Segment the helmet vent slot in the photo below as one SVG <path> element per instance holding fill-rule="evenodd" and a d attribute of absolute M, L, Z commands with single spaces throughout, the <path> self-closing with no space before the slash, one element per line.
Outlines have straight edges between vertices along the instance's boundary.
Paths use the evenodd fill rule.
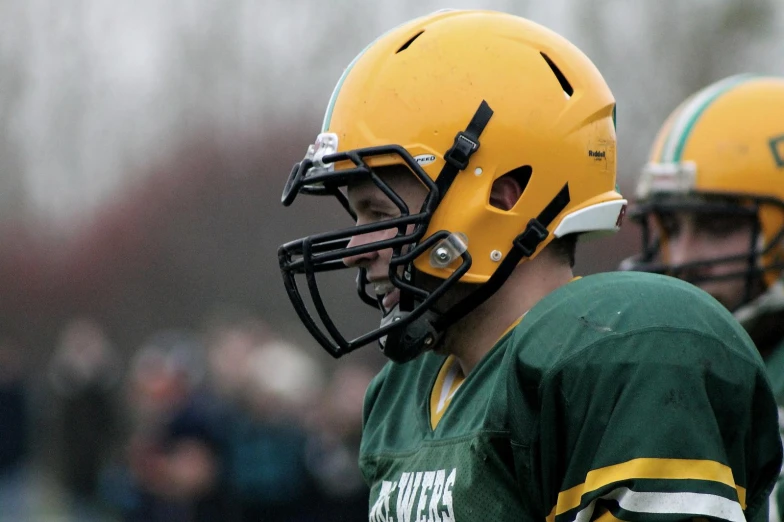
<path fill-rule="evenodd" d="M 558 80 L 563 90 L 567 97 L 571 97 L 574 91 L 571 85 L 561 71 L 551 59 L 544 53 L 540 51 L 540 53 L 543 58 L 547 63 Z"/>
<path fill-rule="evenodd" d="M 396 52 L 396 54 L 397 54 L 405 50 L 420 36 L 424 33 L 424 30 L 423 30 L 416 34 L 403 44 Z"/>

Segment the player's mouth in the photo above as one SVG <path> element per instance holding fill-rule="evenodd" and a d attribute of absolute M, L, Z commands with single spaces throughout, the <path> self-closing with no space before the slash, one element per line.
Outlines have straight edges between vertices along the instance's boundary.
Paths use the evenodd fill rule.
<path fill-rule="evenodd" d="M 379 299 L 381 299 L 381 303 L 387 313 L 389 311 L 399 302 L 400 294 L 400 289 L 396 287 L 390 282 L 387 280 L 379 281 L 373 282 L 373 288 L 374 292 Z"/>

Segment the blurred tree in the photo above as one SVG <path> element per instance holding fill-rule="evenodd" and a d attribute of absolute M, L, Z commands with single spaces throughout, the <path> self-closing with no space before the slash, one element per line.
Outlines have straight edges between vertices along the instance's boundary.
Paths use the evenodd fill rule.
<path fill-rule="evenodd" d="M 440 0 L 369 3 L 356 0 L 327 6 L 308 0 L 269 2 L 242 0 L 226 4 L 188 0 L 80 1 L 63 4 L 48 0 L 0 0 L 0 296 L 1 324 L 44 348 L 69 310 L 96 314 L 118 338 L 119 347 L 130 349 L 154 327 L 194 325 L 211 305 L 221 300 L 249 306 L 281 324 L 297 324 L 280 282 L 275 251 L 282 241 L 313 232 L 303 212 L 283 212 L 278 200 L 285 176 L 316 136 L 330 91 L 348 62 L 381 32 L 415 16 L 447 6 Z M 620 0 L 553 0 L 547 2 L 453 1 L 450 6 L 499 9 L 530 17 L 562 33 L 587 52 L 607 78 L 618 100 L 620 186 L 627 194 L 661 120 L 687 94 L 718 77 L 745 69 L 781 73 L 780 57 L 784 52 L 784 16 L 771 0 L 624 2 Z M 637 231 L 627 226 L 618 238 L 582 246 L 577 269 L 582 273 L 611 268 L 630 250 Z M 345 223 L 341 212 L 321 201 L 314 211 L 326 216 L 324 227 Z M 344 308 L 343 321 L 375 320 L 370 311 L 352 303 Z"/>

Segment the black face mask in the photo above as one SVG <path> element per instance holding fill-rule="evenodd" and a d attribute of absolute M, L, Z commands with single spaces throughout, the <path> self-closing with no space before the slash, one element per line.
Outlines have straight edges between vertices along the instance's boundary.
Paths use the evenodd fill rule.
<path fill-rule="evenodd" d="M 619 267 L 620 270 L 642 271 L 665 274 L 682 279 L 696 285 L 708 281 L 716 281 L 741 278 L 745 279 L 745 290 L 738 307 L 745 305 L 760 293 L 761 279 L 765 272 L 784 269 L 784 262 L 765 267 L 759 260 L 784 237 L 784 228 L 767 246 L 765 250 L 760 251 L 756 242 L 762 230 L 758 219 L 760 204 L 771 202 L 757 198 L 743 198 L 749 200 L 751 204 L 743 205 L 719 196 L 715 198 L 697 197 L 666 196 L 662 195 L 640 204 L 630 212 L 631 219 L 641 227 L 642 250 L 640 254 L 623 260 Z M 653 220 L 660 216 L 679 211 L 683 211 L 704 214 L 706 220 L 711 215 L 719 216 L 723 219 L 734 219 L 751 224 L 748 253 L 702 260 L 679 264 L 665 263 L 661 258 L 661 238 L 653 233 Z M 746 261 L 745 268 L 717 276 L 705 275 L 703 271 L 705 267 Z"/>
<path fill-rule="evenodd" d="M 465 249 L 456 255 L 452 248 L 450 263 L 462 257 L 460 265 L 451 275 L 432 290 L 424 290 L 416 285 L 413 261 L 434 248 L 450 244 L 451 232 L 442 230 L 423 239 L 439 201 L 439 189 L 406 150 L 400 147 L 388 146 L 336 154 L 324 158 L 326 165 L 315 165 L 307 158 L 295 167 L 284 192 L 284 204 L 290 203 L 298 192 L 336 197 L 355 220 L 342 189 L 354 183 L 371 181 L 398 209 L 400 216 L 376 222 L 309 236 L 284 244 L 279 248 L 278 257 L 287 293 L 302 321 L 317 341 L 336 358 L 377 340 L 384 354 L 396 362 L 405 362 L 414 358 L 425 349 L 436 344 L 442 333 L 434 326 L 439 317 L 431 308 L 471 267 L 471 257 Z M 368 281 L 365 269 L 360 269 L 357 278 L 357 293 L 363 302 L 383 312 L 379 326 L 351 340 L 338 328 L 326 306 L 319 287 L 318 274 L 340 270 L 357 270 L 344 264 L 343 258 L 385 250 L 392 250 L 388 273 L 389 282 L 401 292 L 399 302 L 389 311 L 385 311 L 379 298 L 367 292 Z M 367 165 L 366 159 L 376 156 L 398 156 L 428 191 L 421 209 L 413 214 L 404 201 L 386 181 Z M 349 248 L 350 239 L 354 236 L 389 230 L 396 232 L 393 237 Z M 328 165 L 345 160 L 354 161 L 354 168 L 333 172 Z M 309 309 L 297 282 L 297 276 L 302 276 L 314 314 Z"/>

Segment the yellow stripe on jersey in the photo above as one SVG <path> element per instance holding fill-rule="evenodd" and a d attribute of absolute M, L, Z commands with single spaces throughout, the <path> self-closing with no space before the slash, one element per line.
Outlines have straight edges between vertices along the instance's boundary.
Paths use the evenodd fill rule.
<path fill-rule="evenodd" d="M 431 392 L 430 403 L 430 415 L 431 429 L 435 429 L 443 416 L 454 395 L 465 379 L 465 377 L 457 360 L 453 355 L 449 355 L 444 362 L 436 378 L 435 383 Z"/>
<path fill-rule="evenodd" d="M 553 522 L 556 516 L 578 507 L 584 495 L 612 483 L 633 479 L 649 479 L 670 480 L 687 479 L 709 481 L 722 483 L 736 489 L 738 496 L 738 501 L 742 509 L 746 510 L 746 489 L 735 484 L 732 471 L 728 466 L 714 461 L 703 460 L 647 458 L 641 458 L 632 460 L 619 464 L 593 470 L 588 473 L 584 483 L 559 493 L 557 503 L 547 518 L 548 522 Z"/>
<path fill-rule="evenodd" d="M 453 355 L 449 355 L 444 362 L 440 369 L 431 392 L 430 403 L 430 415 L 431 429 L 435 429 L 443 416 L 455 393 L 465 379 L 465 377 L 456 359 Z M 505 336 L 522 321 L 525 313 L 508 327 L 499 338 L 499 340 Z M 569 282 L 579 280 L 582 276 L 575 276 Z"/>

